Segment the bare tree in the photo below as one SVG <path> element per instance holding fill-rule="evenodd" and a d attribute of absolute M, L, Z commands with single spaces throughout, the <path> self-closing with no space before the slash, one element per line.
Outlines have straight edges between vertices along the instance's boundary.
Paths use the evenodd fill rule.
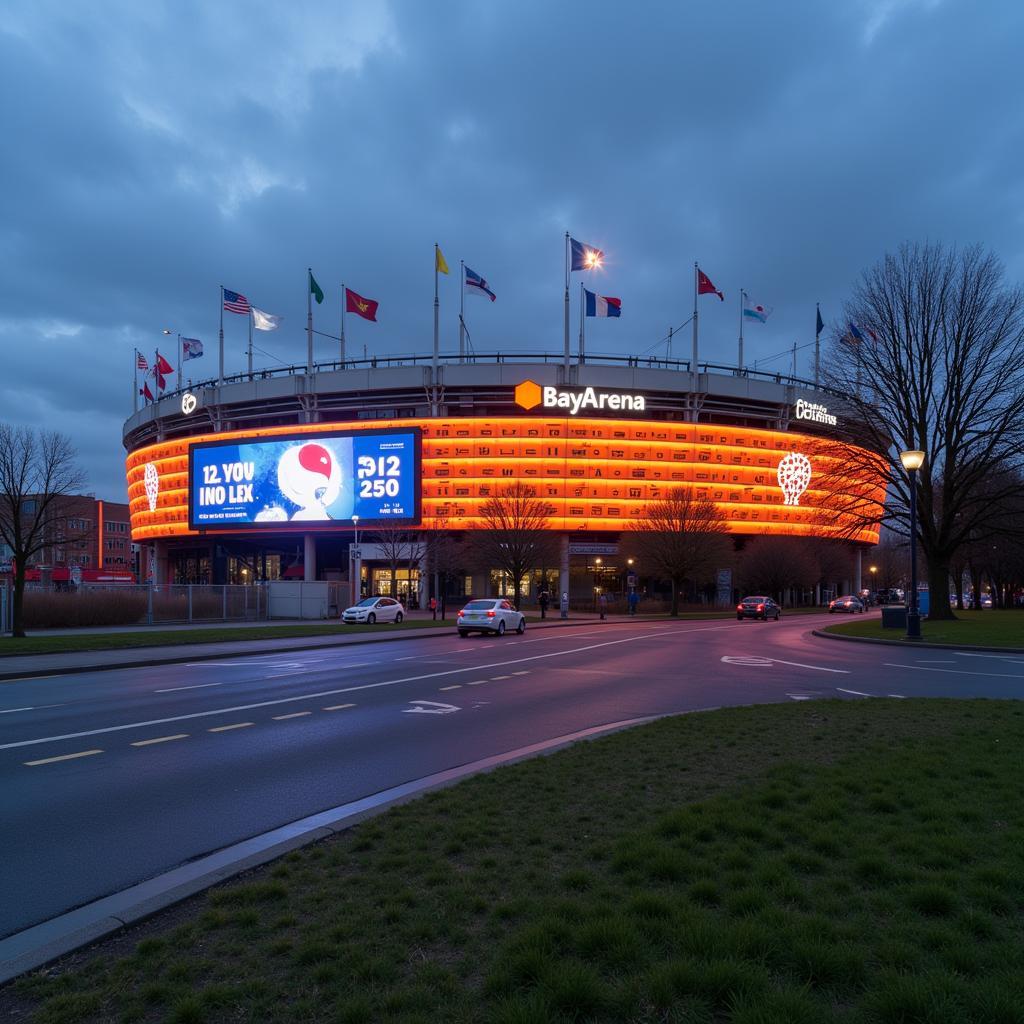
<path fill-rule="evenodd" d="M 547 527 L 553 512 L 546 503 L 537 498 L 534 487 L 517 481 L 490 498 L 480 507 L 479 515 L 482 522 L 471 531 L 469 537 L 477 563 L 487 569 L 497 568 L 512 579 L 516 608 L 520 606 L 522 578 L 530 571 L 551 565 L 557 557 L 556 539 Z"/>
<path fill-rule="evenodd" d="M 768 594 L 783 604 L 783 592 L 789 589 L 803 589 L 811 586 L 820 579 L 823 569 L 815 550 L 807 544 L 805 538 L 763 536 L 752 539 L 743 552 L 740 573 L 746 591 Z"/>
<path fill-rule="evenodd" d="M 637 552 L 645 571 L 670 581 L 672 590 L 671 616 L 679 616 L 679 590 L 687 579 L 694 580 L 711 571 L 725 555 L 725 536 L 728 532 L 726 517 L 713 502 L 697 497 L 692 487 L 673 489 L 668 498 L 650 503 L 643 516 L 631 524 L 631 545 Z"/>
<path fill-rule="evenodd" d="M 820 452 L 842 466 L 827 486 L 834 510 L 849 532 L 882 522 L 905 537 L 910 537 L 908 477 L 899 463 L 900 450 L 925 450 L 926 462 L 918 474 L 918 540 L 928 568 L 931 618 L 954 618 L 947 596 L 951 563 L 960 545 L 998 535 L 1007 525 L 999 513 L 1017 486 L 1016 472 L 1024 460 L 1024 296 L 1018 288 L 1007 286 L 999 259 L 977 247 L 961 250 L 937 244 L 908 244 L 864 273 L 845 310 L 848 324 L 839 334 L 824 378 L 827 385 L 844 396 L 843 439 L 865 449 L 864 454 L 820 446 Z M 882 507 L 882 492 L 866 482 L 880 476 L 888 497 Z"/>
<path fill-rule="evenodd" d="M 448 517 L 436 517 L 429 522 L 429 529 L 425 534 L 425 563 L 427 572 L 437 575 L 440 584 L 439 593 L 435 595 L 439 603 L 440 620 L 444 622 L 446 615 L 446 602 L 450 581 L 464 565 L 465 553 L 462 546 L 452 531 Z"/>
<path fill-rule="evenodd" d="M 403 562 L 412 561 L 414 548 L 419 544 L 416 533 L 399 526 L 383 526 L 374 532 L 374 542 L 378 548 L 384 561 L 390 565 L 390 596 L 394 598 L 398 597 L 398 566 Z M 410 589 L 412 584 L 410 563 Z"/>
<path fill-rule="evenodd" d="M 85 477 L 77 462 L 77 454 L 69 437 L 56 432 L 40 431 L 0 424 L 0 539 L 11 549 L 14 563 L 13 618 L 13 637 L 24 637 L 23 602 L 26 569 L 36 554 L 54 543 L 55 538 L 67 532 L 69 509 L 62 499 L 85 488 Z"/>

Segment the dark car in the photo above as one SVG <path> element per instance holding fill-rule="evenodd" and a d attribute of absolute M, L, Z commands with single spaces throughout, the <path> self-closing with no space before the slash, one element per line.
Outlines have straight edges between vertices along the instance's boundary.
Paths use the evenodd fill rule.
<path fill-rule="evenodd" d="M 737 606 L 737 619 L 741 620 L 745 618 L 761 619 L 767 621 L 770 617 L 777 621 L 781 615 L 781 608 L 772 598 L 765 596 L 750 596 L 742 600 Z"/>
<path fill-rule="evenodd" d="M 858 613 L 863 613 L 865 610 L 865 606 L 859 598 L 853 595 L 846 595 L 837 598 L 830 602 L 829 607 L 829 613 L 840 612 L 845 612 L 853 614 Z"/>

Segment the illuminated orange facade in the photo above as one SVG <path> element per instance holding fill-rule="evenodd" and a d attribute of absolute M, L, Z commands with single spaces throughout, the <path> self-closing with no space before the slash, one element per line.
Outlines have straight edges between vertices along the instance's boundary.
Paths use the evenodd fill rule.
<path fill-rule="evenodd" d="M 797 432 L 654 420 L 526 416 L 332 422 L 199 435 L 146 446 L 126 457 L 133 538 L 136 542 L 201 536 L 189 527 L 189 448 L 193 443 L 336 430 L 419 426 L 422 431 L 422 521 L 425 528 L 442 522 L 449 529 L 466 529 L 478 523 L 481 504 L 510 484 L 526 482 L 549 507 L 551 529 L 565 531 L 620 531 L 642 516 L 647 505 L 668 496 L 674 488 L 691 486 L 722 509 L 733 532 L 744 534 L 831 536 L 843 525 L 829 510 L 823 480 L 843 471 L 837 453 L 815 454 L 819 438 Z M 794 504 L 788 504 L 776 476 L 780 461 L 790 452 L 807 454 L 811 461 L 810 482 Z M 878 542 L 878 529 L 864 529 L 851 539 L 867 543 Z M 306 525 L 275 524 L 275 532 L 309 532 Z M 884 500 L 884 487 L 866 482 L 876 501 Z M 228 531 L 205 530 L 202 535 L 232 534 Z M 153 465 L 147 493 L 146 466 Z M 351 529 L 347 522 L 334 529 Z"/>

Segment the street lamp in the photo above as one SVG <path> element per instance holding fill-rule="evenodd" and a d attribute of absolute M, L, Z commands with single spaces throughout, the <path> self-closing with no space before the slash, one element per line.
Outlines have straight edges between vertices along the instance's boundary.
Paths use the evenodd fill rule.
<path fill-rule="evenodd" d="M 352 605 L 358 604 L 361 594 L 361 554 L 359 550 L 358 529 L 359 515 L 355 513 L 352 517 L 354 529 L 354 540 L 350 558 L 351 564 L 350 574 L 351 574 Z"/>
<path fill-rule="evenodd" d="M 917 530 L 916 505 L 916 474 L 925 460 L 925 452 L 920 450 L 908 450 L 901 452 L 900 459 L 909 476 L 910 504 L 910 559 L 911 565 L 910 602 L 907 615 L 906 640 L 921 640 L 920 616 L 918 609 L 917 576 L 916 544 Z"/>

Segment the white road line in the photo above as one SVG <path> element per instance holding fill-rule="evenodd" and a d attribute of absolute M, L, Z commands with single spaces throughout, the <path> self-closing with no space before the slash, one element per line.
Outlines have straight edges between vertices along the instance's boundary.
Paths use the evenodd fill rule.
<path fill-rule="evenodd" d="M 1013 663 L 1024 664 L 1024 659 L 1014 656 L 1013 652 L 1008 651 L 1004 653 L 991 652 L 987 653 L 968 652 L 954 651 L 953 654 L 958 657 L 987 658 L 1009 661 Z"/>
<path fill-rule="evenodd" d="M 175 692 L 200 688 L 205 688 L 223 685 L 223 682 L 211 682 L 213 683 L 201 684 L 197 684 L 186 686 L 158 689 L 152 692 L 158 693 Z"/>
<path fill-rule="evenodd" d="M 138 741 L 132 742 L 130 746 L 137 747 L 141 747 L 187 738 L 189 734 L 175 734 Z"/>
<path fill-rule="evenodd" d="M 951 660 L 936 660 L 916 659 L 919 664 L 955 664 L 955 661 Z"/>
<path fill-rule="evenodd" d="M 252 667 L 252 661 L 262 660 L 258 657 L 245 662 L 217 661 L 213 660 L 190 663 L 185 663 L 184 667 L 194 668 L 219 667 Z"/>
<path fill-rule="evenodd" d="M 483 679 L 479 680 L 471 681 L 466 683 L 467 686 L 476 686 L 485 684 L 489 680 Z"/>
<path fill-rule="evenodd" d="M 905 699 L 907 698 L 903 695 L 897 694 L 889 694 L 887 695 L 889 698 L 900 699 Z"/>
<path fill-rule="evenodd" d="M 976 676 L 1013 679 L 1024 682 L 1024 675 L 1019 673 L 1015 674 L 968 671 L 957 669 L 947 669 L 895 663 L 883 663 L 887 667 L 896 667 L 923 671 L 953 674 L 960 676 Z"/>
<path fill-rule="evenodd" d="M 178 722 L 239 712 L 361 691 L 444 677 L 465 672 L 473 672 L 553 658 L 565 657 L 585 652 L 661 636 L 668 632 L 682 634 L 730 627 L 717 626 L 688 630 L 665 629 L 584 646 L 488 664 L 471 666 L 334 689 L 235 706 L 112 726 L 53 736 L 0 744 L 0 751 L 45 743 Z"/>
<path fill-rule="evenodd" d="M 328 711 L 335 711 L 347 709 L 357 706 L 353 703 L 347 703 L 345 704 L 336 705 L 324 707 L 323 710 Z"/>
<path fill-rule="evenodd" d="M 509 675 L 499 675 L 497 676 L 491 677 L 491 681 L 495 681 L 506 680 L 512 677 Z"/>
<path fill-rule="evenodd" d="M 222 726 L 209 728 L 207 731 L 212 733 L 216 733 L 253 726 L 255 724 L 251 722 L 242 722 Z"/>
<path fill-rule="evenodd" d="M 414 660 L 421 656 L 417 655 L 415 656 L 405 656 L 393 660 L 397 661 Z"/>
<path fill-rule="evenodd" d="M 289 671 L 276 673 L 269 673 L 261 678 L 267 679 L 286 677 L 290 677 L 295 675 L 294 669 Z"/>
<path fill-rule="evenodd" d="M 850 670 L 846 670 L 806 664 L 802 663 L 798 663 L 772 658 L 771 661 L 778 664 L 782 664 L 794 667 L 799 667 L 813 670 L 822 671 L 839 674 L 850 674 Z"/>
<path fill-rule="evenodd" d="M 38 766 L 80 758 L 103 753 L 103 750 L 97 749 L 94 749 L 26 762 L 24 762 L 24 766 Z"/>
<path fill-rule="evenodd" d="M 35 710 L 35 707 L 24 707 L 18 708 L 7 709 L 0 711 L 0 714 L 6 714 L 20 712 L 24 711 Z"/>
<path fill-rule="evenodd" d="M 462 688 L 462 684 L 455 684 L 439 688 L 439 692 L 442 692 L 454 690 Z"/>
<path fill-rule="evenodd" d="M 312 711 L 300 711 L 278 716 L 272 716 L 274 721 L 279 721 L 288 720 L 300 717 L 311 715 Z"/>
<path fill-rule="evenodd" d="M 513 676 L 522 676 L 528 674 L 530 670 L 521 670 L 512 673 Z"/>
<path fill-rule="evenodd" d="M 871 694 L 867 693 L 850 689 L 845 689 L 840 687 L 836 687 L 837 691 L 853 695 L 868 697 L 874 696 Z"/>

